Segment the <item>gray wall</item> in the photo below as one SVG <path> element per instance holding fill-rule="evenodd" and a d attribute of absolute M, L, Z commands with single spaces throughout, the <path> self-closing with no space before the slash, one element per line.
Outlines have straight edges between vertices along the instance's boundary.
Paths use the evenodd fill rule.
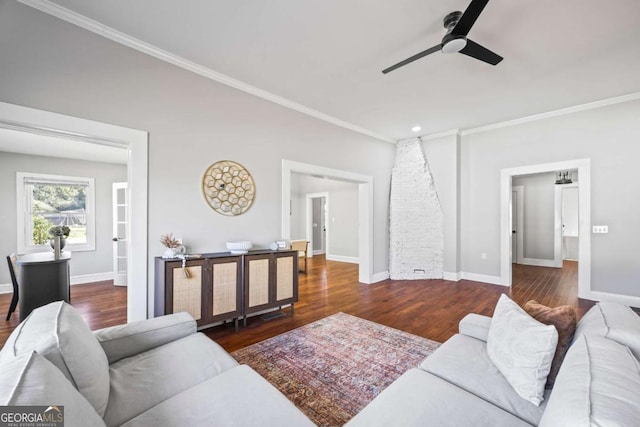
<path fill-rule="evenodd" d="M 555 172 L 513 177 L 512 186 L 524 186 L 523 235 L 523 258 L 550 260 L 554 259 L 555 205 Z"/>
<path fill-rule="evenodd" d="M 123 182 L 127 180 L 126 166 L 122 165 L 67 159 L 0 152 L 0 193 L 2 202 L 0 206 L 0 233 L 3 237 L 0 241 L 0 253 L 3 257 L 17 250 L 16 215 L 16 172 L 27 172 L 86 177 L 95 178 L 96 240 L 96 251 L 73 252 L 70 267 L 72 276 L 110 272 L 113 270 L 112 257 L 112 182 Z M 4 259 L 0 264 L 0 284 L 11 283 L 7 264 Z"/>
<path fill-rule="evenodd" d="M 291 188 L 293 206 L 291 220 L 291 231 L 292 239 L 306 239 L 306 194 L 325 192 L 329 193 L 329 215 L 326 220 L 330 235 L 328 251 L 330 255 L 353 257 L 358 257 L 358 184 L 334 180 L 318 178 L 312 176 L 297 174 L 292 174 Z"/>
<path fill-rule="evenodd" d="M 591 158 L 591 211 L 592 225 L 609 225 L 609 233 L 592 235 L 591 244 L 591 286 L 593 290 L 636 296 L 640 296 L 640 247 L 637 243 L 640 237 L 640 182 L 637 178 L 637 164 L 640 157 L 640 100 L 609 106 L 463 136 L 461 148 L 461 205 L 462 267 L 463 271 L 496 276 L 500 275 L 500 193 L 500 169 L 582 158 Z M 486 260 L 480 259 L 483 252 L 488 254 Z"/>
<path fill-rule="evenodd" d="M 259 247 L 266 247 L 272 241 L 281 237 L 281 159 L 288 159 L 371 176 L 374 180 L 373 247 L 373 273 L 387 270 L 388 229 L 387 224 L 389 180 L 393 159 L 394 146 L 304 115 L 196 75 L 128 48 L 16 2 L 0 1 L 0 97 L 2 101 L 147 131 L 149 135 L 149 241 L 150 257 L 162 254 L 159 236 L 172 231 L 196 252 L 225 250 L 226 240 L 250 239 Z M 217 214 L 204 202 L 200 189 L 202 175 L 210 164 L 223 159 L 237 160 L 251 172 L 256 184 L 256 197 L 253 207 L 239 217 L 228 217 Z"/>

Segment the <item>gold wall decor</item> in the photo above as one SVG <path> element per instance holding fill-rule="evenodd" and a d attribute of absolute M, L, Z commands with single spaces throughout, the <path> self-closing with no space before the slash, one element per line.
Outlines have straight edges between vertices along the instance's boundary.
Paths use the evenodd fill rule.
<path fill-rule="evenodd" d="M 252 204 L 255 197 L 255 185 L 251 174 L 241 165 L 235 161 L 224 160 L 212 164 L 205 172 L 202 181 L 202 190 L 206 201 L 215 211 L 223 215 L 232 216 L 239 215 L 247 211 Z"/>

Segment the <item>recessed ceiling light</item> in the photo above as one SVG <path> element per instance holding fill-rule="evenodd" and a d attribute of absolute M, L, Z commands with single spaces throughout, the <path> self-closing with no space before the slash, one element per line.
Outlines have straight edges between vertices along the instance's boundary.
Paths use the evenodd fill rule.
<path fill-rule="evenodd" d="M 414 132 L 419 132 L 421 129 L 421 127 L 419 126 L 415 126 L 410 129 Z"/>

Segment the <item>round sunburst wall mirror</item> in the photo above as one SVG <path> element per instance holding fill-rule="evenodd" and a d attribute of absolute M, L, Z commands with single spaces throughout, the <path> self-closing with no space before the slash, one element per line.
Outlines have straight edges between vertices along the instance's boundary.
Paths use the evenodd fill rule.
<path fill-rule="evenodd" d="M 223 215 L 230 216 L 234 216 L 239 215 L 247 211 L 251 206 L 255 197 L 255 184 L 251 175 L 245 167 L 235 161 L 224 160 L 212 164 L 205 172 L 202 181 L 202 190 L 205 199 L 212 209 Z"/>

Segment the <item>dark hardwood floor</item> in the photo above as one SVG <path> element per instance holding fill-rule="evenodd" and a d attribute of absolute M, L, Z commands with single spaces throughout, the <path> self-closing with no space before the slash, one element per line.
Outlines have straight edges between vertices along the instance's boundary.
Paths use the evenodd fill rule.
<path fill-rule="evenodd" d="M 219 326 L 203 331 L 230 352 L 317 320 L 340 311 L 441 342 L 445 341 L 457 332 L 457 324 L 469 312 L 491 315 L 500 294 L 506 293 L 521 305 L 531 299 L 550 306 L 569 304 L 576 308 L 580 318 L 594 302 L 577 299 L 577 262 L 566 262 L 562 269 L 513 265 L 513 287 L 509 288 L 464 280 L 457 282 L 438 280 L 412 281 L 396 281 L 388 280 L 370 285 L 358 284 L 358 265 L 328 261 L 321 256 L 316 256 L 308 261 L 308 272 L 300 274 L 299 301 L 295 306 L 295 316 L 291 317 L 287 308 L 287 316 L 265 321 L 259 316 L 249 318 L 247 326 L 236 332 L 230 324 Z M 93 330 L 126 322 L 126 289 L 115 287 L 108 281 L 89 285 L 76 286 L 72 287 L 72 305 L 78 308 Z M 18 323 L 18 316 L 15 312 L 12 319 L 0 326 L 0 344 L 4 344 L 8 335 Z M 0 314 L 5 315 L 12 295 L 0 295 Z"/>

